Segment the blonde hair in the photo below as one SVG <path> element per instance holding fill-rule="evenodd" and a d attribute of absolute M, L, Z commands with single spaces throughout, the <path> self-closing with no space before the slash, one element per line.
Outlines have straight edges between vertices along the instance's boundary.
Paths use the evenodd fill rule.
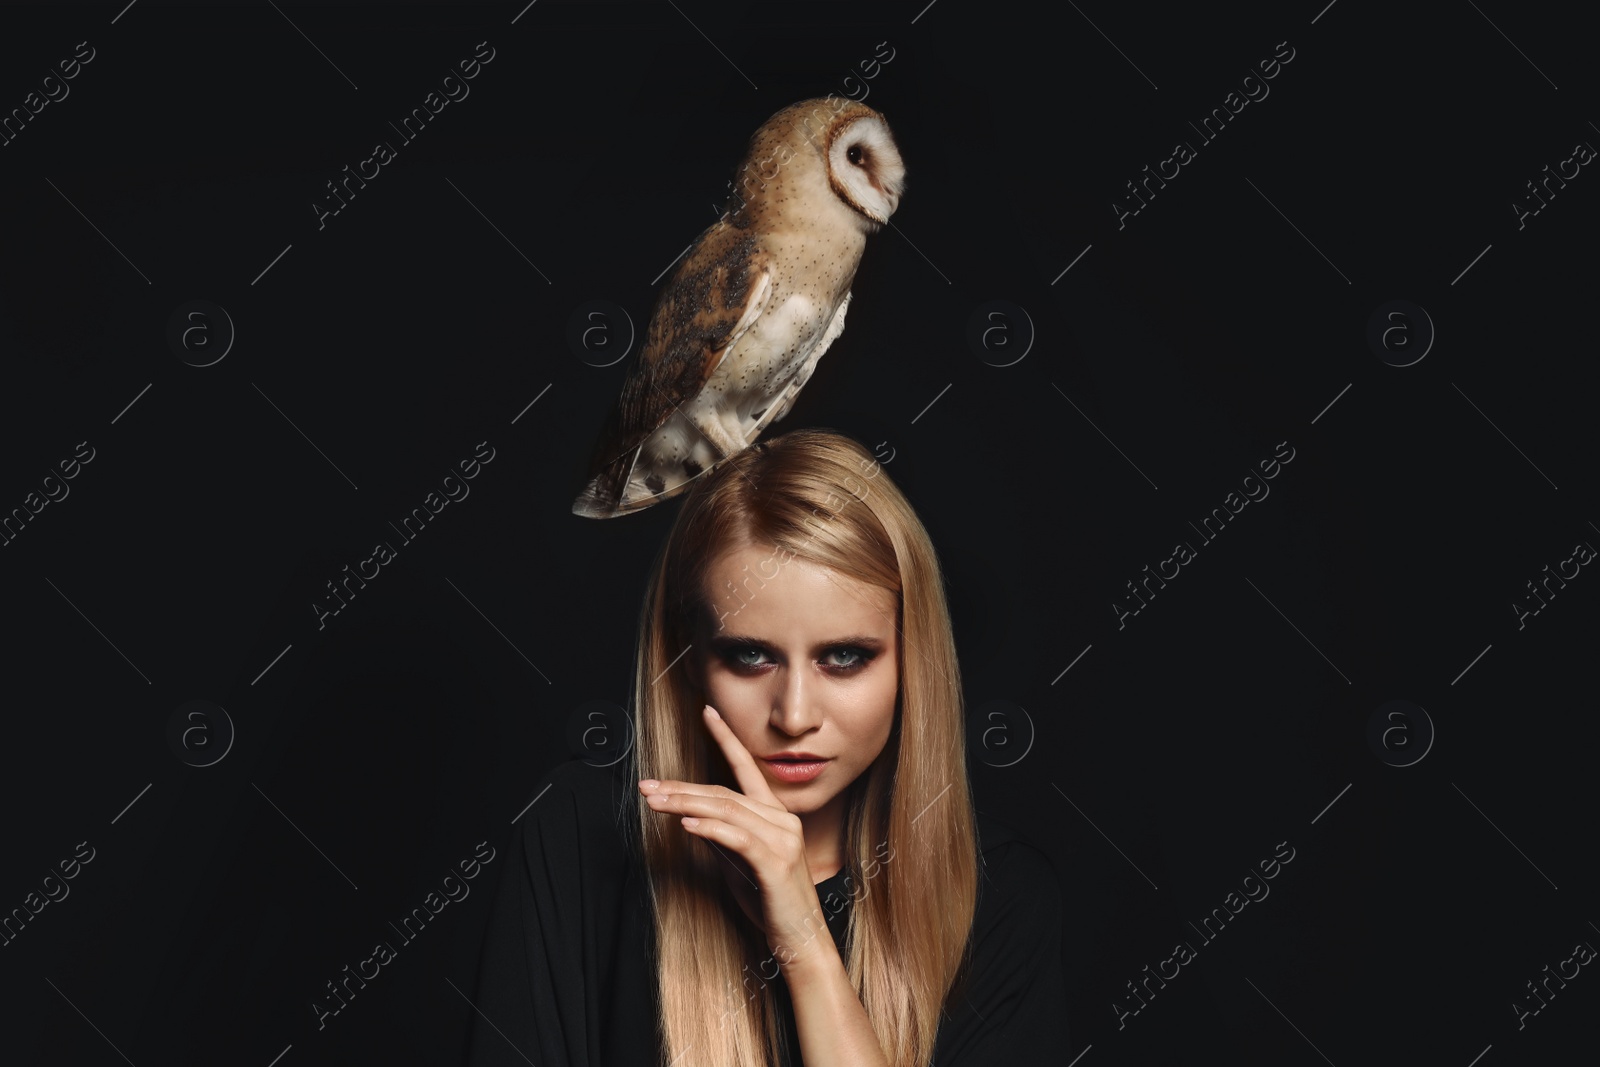
<path fill-rule="evenodd" d="M 931 541 L 910 505 L 861 443 L 830 430 L 801 429 L 752 446 L 696 479 L 657 558 L 640 619 L 634 686 L 635 776 L 738 786 L 700 719 L 704 693 L 696 656 L 684 655 L 715 621 L 704 588 L 709 566 L 722 551 L 746 544 L 765 546 L 897 594 L 900 674 L 894 726 L 880 757 L 846 789 L 843 856 L 854 885 L 871 884 L 851 908 L 843 961 L 891 1067 L 926 1067 L 932 1055 L 943 1006 L 966 961 L 977 896 L 978 846 L 966 761 L 962 693 L 942 574 Z M 730 862 L 672 820 L 661 820 L 639 796 L 629 832 L 640 836 L 654 920 L 663 1066 L 766 1067 L 781 1062 L 776 968 L 767 945 L 728 891 L 718 865 Z"/>

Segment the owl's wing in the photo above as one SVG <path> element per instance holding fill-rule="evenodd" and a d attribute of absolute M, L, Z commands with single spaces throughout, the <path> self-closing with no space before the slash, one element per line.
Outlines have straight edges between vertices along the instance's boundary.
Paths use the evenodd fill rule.
<path fill-rule="evenodd" d="M 678 412 L 679 406 L 699 395 L 721 362 L 772 303 L 770 257 L 755 237 L 719 220 L 698 239 L 659 296 L 637 361 L 631 368 L 592 455 L 588 483 L 574 505 L 575 514 L 608 518 L 645 505 L 635 499 L 643 490 L 630 486 L 644 476 L 635 471 L 643 444 L 677 414 L 686 434 L 703 439 L 703 433 Z M 709 459 L 719 458 L 726 450 L 713 445 Z"/>
<path fill-rule="evenodd" d="M 602 436 L 591 467 L 593 474 L 633 451 L 671 416 L 676 408 L 699 393 L 723 359 L 767 307 L 773 290 L 767 257 L 758 247 L 755 239 L 720 221 L 703 234 L 662 292 L 655 307 L 638 361 L 623 384 L 612 422 Z"/>

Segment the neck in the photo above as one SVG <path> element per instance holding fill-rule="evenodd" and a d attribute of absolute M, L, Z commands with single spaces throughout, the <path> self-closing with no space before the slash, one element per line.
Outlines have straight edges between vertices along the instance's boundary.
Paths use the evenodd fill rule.
<path fill-rule="evenodd" d="M 836 874 L 843 867 L 843 816 L 846 805 L 846 794 L 842 792 L 817 811 L 801 814 L 807 864 L 814 884 Z"/>

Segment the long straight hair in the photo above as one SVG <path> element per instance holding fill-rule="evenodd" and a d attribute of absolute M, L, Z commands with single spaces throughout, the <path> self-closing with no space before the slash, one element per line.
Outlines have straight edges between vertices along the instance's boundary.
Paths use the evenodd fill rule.
<path fill-rule="evenodd" d="M 655 562 L 639 624 L 634 707 L 636 776 L 739 787 L 699 717 L 705 696 L 700 655 L 685 655 L 716 623 L 704 586 L 710 565 L 724 550 L 749 544 L 777 549 L 776 560 L 796 558 L 897 593 L 899 682 L 894 724 L 882 754 L 846 789 L 843 856 L 858 895 L 851 909 L 843 962 L 891 1067 L 927 1067 L 947 997 L 967 962 L 978 887 L 978 846 L 966 760 L 962 690 L 942 574 L 929 536 L 906 499 L 861 443 L 828 429 L 802 429 L 753 445 L 696 479 Z M 639 837 L 656 931 L 654 943 L 663 1067 L 771 1067 L 783 1061 L 776 983 L 783 981 L 768 946 L 727 889 L 719 864 L 730 862 L 672 820 L 662 820 L 638 797 L 628 830 Z M 777 575 L 775 571 L 747 576 L 742 586 L 751 593 Z"/>

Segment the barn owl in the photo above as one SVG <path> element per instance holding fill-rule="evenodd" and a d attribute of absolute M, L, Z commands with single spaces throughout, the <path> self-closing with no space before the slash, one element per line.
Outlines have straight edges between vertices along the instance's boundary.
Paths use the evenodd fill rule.
<path fill-rule="evenodd" d="M 879 230 L 897 208 L 905 181 L 905 166 L 885 118 L 873 108 L 843 97 L 803 100 L 776 113 L 756 131 L 735 174 L 735 190 L 722 217 L 697 238 L 658 298 L 641 350 L 593 453 L 588 484 L 572 506 L 575 515 L 606 519 L 645 508 L 682 492 L 693 478 L 753 443 L 766 426 L 786 415 L 823 354 L 841 333 L 867 235 Z"/>

